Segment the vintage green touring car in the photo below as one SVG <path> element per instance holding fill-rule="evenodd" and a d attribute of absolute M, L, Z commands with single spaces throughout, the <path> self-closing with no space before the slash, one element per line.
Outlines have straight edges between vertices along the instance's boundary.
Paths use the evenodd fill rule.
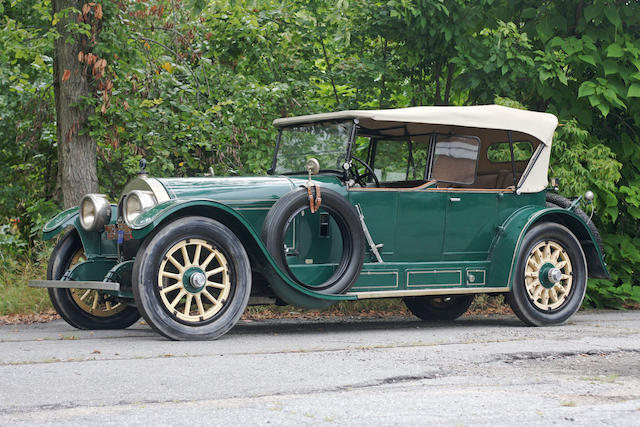
<path fill-rule="evenodd" d="M 279 132 L 272 164 L 267 176 L 233 177 L 151 178 L 143 170 L 127 184 L 117 205 L 101 194 L 87 194 L 78 207 L 61 212 L 43 228 L 45 240 L 63 232 L 51 257 L 46 280 L 31 282 L 31 286 L 47 287 L 55 309 L 69 324 L 82 329 L 127 328 L 142 315 L 153 329 L 171 339 L 213 339 L 227 332 L 240 318 L 248 304 L 289 304 L 306 308 L 323 308 L 339 301 L 400 297 L 413 314 L 424 320 L 452 320 L 465 313 L 476 294 L 505 294 L 516 315 L 526 324 L 539 326 L 563 323 L 581 306 L 588 277 L 607 278 L 608 274 L 597 229 L 577 203 L 547 191 L 551 143 L 558 120 L 553 115 L 494 106 L 424 107 L 370 111 L 356 110 L 278 119 L 273 122 Z"/>

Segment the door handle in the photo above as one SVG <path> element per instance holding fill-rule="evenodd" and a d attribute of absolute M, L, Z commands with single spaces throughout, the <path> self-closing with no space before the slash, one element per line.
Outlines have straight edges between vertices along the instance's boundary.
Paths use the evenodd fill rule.
<path fill-rule="evenodd" d="M 460 202 L 461 200 L 461 198 L 457 197 L 452 197 L 448 200 L 450 200 L 450 202 Z"/>

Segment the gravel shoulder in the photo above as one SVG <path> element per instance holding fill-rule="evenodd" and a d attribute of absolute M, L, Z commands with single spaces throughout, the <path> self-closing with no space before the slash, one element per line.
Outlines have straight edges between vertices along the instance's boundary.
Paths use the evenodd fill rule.
<path fill-rule="evenodd" d="M 172 342 L 163 339 L 140 323 L 124 331 L 77 331 L 60 320 L 44 324 L 0 326 L 0 425 L 37 425 L 185 424 L 314 424 L 381 425 L 437 423 L 447 425 L 538 425 L 544 423 L 575 425 L 638 425 L 640 418 L 640 311 L 581 311 L 564 326 L 542 328 L 525 327 L 513 316 L 464 316 L 456 322 L 441 324 L 426 323 L 407 317 L 385 318 L 333 318 L 243 321 L 220 340 L 208 342 Z"/>

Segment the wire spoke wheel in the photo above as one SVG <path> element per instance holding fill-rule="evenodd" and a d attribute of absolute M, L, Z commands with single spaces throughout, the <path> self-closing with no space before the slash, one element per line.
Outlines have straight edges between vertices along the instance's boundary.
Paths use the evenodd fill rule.
<path fill-rule="evenodd" d="M 573 271 L 571 261 L 567 253 L 560 243 L 553 241 L 544 241 L 537 244 L 529 253 L 525 269 L 525 285 L 528 296 L 536 307 L 545 311 L 555 310 L 564 304 L 571 290 L 573 282 Z"/>
<path fill-rule="evenodd" d="M 179 242 L 170 248 L 166 253 L 160 265 L 157 284 L 160 297 L 165 309 L 181 320 L 195 323 L 209 320 L 221 310 L 229 296 L 231 288 L 230 274 L 227 260 L 223 253 L 204 240 L 200 239 L 187 239 Z"/>

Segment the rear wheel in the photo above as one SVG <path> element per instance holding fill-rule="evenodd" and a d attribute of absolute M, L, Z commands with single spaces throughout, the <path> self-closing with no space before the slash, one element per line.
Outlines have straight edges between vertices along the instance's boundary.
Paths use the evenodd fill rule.
<path fill-rule="evenodd" d="M 175 340 L 197 340 L 214 339 L 226 333 L 239 319 L 246 307 L 251 289 L 251 273 L 249 259 L 242 244 L 229 228 L 214 220 L 202 217 L 186 217 L 168 224 L 139 248 L 133 270 L 133 287 L 135 300 L 141 313 L 150 326 L 162 335 Z"/>
<path fill-rule="evenodd" d="M 534 227 L 526 234 L 521 247 L 513 281 L 513 286 L 508 298 L 511 308 L 522 321 L 531 326 L 542 326 L 563 323 L 580 308 L 586 290 L 587 274 L 586 260 L 580 244 L 573 234 L 564 226 L 553 223 L 542 223 Z"/>
<path fill-rule="evenodd" d="M 51 302 L 58 314 L 69 324 L 79 329 L 124 329 L 136 322 L 140 316 L 136 308 L 129 306 L 110 295 L 96 290 L 56 288 L 49 288 L 48 291 Z M 60 280 L 69 269 L 86 259 L 78 232 L 74 229 L 66 232 L 55 247 L 48 264 L 47 280 Z"/>
<path fill-rule="evenodd" d="M 428 296 L 409 297 L 402 299 L 406 306 L 414 315 L 423 320 L 428 321 L 449 321 L 454 320 L 463 315 L 468 309 L 474 299 L 474 295 L 462 295 L 458 296 L 436 296 L 434 297 Z"/>

